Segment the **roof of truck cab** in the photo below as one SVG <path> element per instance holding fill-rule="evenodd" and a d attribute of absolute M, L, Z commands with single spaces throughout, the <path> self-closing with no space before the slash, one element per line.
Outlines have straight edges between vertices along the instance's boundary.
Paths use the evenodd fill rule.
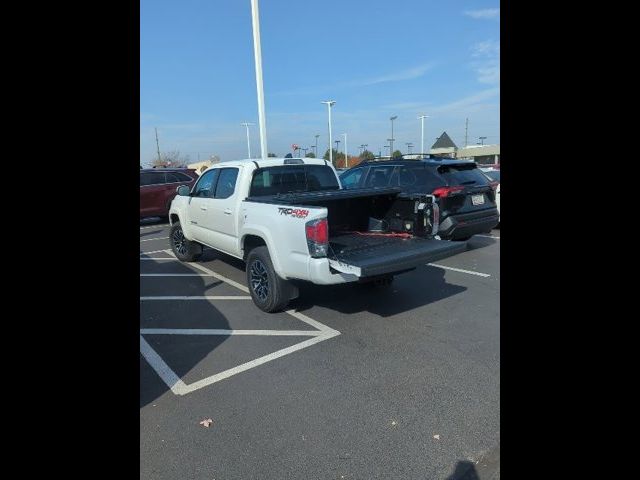
<path fill-rule="evenodd" d="M 266 160 L 260 159 L 246 159 L 227 161 L 216 163 L 213 167 L 236 167 L 248 164 L 257 164 L 259 168 L 285 165 L 285 160 L 289 161 L 294 160 L 302 160 L 303 164 L 310 165 L 331 165 L 329 162 L 322 159 L 312 158 L 276 158 L 270 157 Z"/>

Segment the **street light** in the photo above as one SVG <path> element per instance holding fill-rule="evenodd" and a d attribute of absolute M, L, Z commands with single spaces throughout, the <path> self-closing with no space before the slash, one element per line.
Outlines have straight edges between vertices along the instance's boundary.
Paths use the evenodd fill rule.
<path fill-rule="evenodd" d="M 347 138 L 347 133 L 343 133 L 342 135 L 344 136 L 344 144 L 345 152 L 344 150 L 345 156 L 345 168 L 348 168 L 348 157 Z"/>
<path fill-rule="evenodd" d="M 261 153 L 261 157 L 263 160 L 267 158 L 266 120 L 265 119 L 264 93 L 263 84 L 262 66 L 259 19 L 259 11 L 258 0 L 251 0 L 252 16 L 252 25 L 254 44 L 254 55 L 256 75 L 256 82 L 258 106 Z"/>
<path fill-rule="evenodd" d="M 393 123 L 396 118 L 397 120 L 397 116 L 392 116 L 391 118 L 390 116 L 391 124 L 391 136 L 390 145 L 392 151 L 393 149 L 394 134 L 393 127 Z"/>
<path fill-rule="evenodd" d="M 318 157 L 318 150 L 317 152 L 318 144 L 317 146 L 319 134 L 316 134 L 315 137 L 315 156 Z"/>
<path fill-rule="evenodd" d="M 247 143 L 248 153 L 248 158 L 251 159 L 251 155 L 249 127 L 254 125 L 256 124 L 252 123 L 245 122 L 240 124 L 242 125 L 240 126 L 245 126 L 246 128 Z"/>
<path fill-rule="evenodd" d="M 330 161 L 333 165 L 332 148 L 332 135 L 331 112 L 331 107 L 337 102 L 332 100 L 330 101 L 323 101 L 320 103 L 326 104 L 328 109 L 328 125 L 329 141 L 328 146 L 329 144 L 329 151 Z"/>
<path fill-rule="evenodd" d="M 486 136 L 482 136 L 478 138 L 481 140 L 481 145 L 484 145 L 484 141 L 487 137 Z"/>
<path fill-rule="evenodd" d="M 427 115 L 421 115 L 417 118 L 421 120 L 421 149 L 420 153 L 423 154 L 425 153 L 424 146 L 424 119 L 430 117 Z"/>
<path fill-rule="evenodd" d="M 340 140 L 337 140 L 333 142 L 336 144 L 336 153 L 338 153 L 339 149 L 339 143 L 341 142 Z"/>
<path fill-rule="evenodd" d="M 408 143 L 404 143 L 406 144 L 408 149 L 408 153 L 411 154 L 411 149 L 413 146 L 414 145 L 410 142 L 406 142 Z"/>
<path fill-rule="evenodd" d="M 304 153 L 303 155 L 306 159 L 306 152 L 310 149 L 308 148 L 301 148 L 301 151 L 302 149 Z"/>
<path fill-rule="evenodd" d="M 387 139 L 388 143 L 389 141 L 390 153 L 390 158 L 391 158 L 393 150 L 393 138 Z"/>

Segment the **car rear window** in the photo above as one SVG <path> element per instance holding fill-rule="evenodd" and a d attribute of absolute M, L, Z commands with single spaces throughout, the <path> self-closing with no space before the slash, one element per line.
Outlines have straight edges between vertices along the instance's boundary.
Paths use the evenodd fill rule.
<path fill-rule="evenodd" d="M 340 188 L 335 174 L 331 167 L 322 165 L 282 165 L 284 166 L 267 167 L 257 169 L 254 173 L 251 185 L 250 196 L 265 196 L 295 192 L 330 190 L 337 190 Z"/>
<path fill-rule="evenodd" d="M 500 182 L 500 170 L 494 170 L 490 171 L 483 172 L 493 180 L 499 182 Z"/>
<path fill-rule="evenodd" d="M 454 164 L 452 165 L 442 165 L 438 167 L 438 172 L 446 181 L 449 186 L 464 185 L 488 185 L 489 181 L 487 178 L 475 164 Z"/>
<path fill-rule="evenodd" d="M 442 186 L 442 180 L 435 171 L 434 169 L 421 165 L 419 166 L 403 166 L 399 168 L 396 179 L 393 181 L 393 185 L 399 185 L 404 191 L 411 192 L 430 192 L 439 187 Z"/>

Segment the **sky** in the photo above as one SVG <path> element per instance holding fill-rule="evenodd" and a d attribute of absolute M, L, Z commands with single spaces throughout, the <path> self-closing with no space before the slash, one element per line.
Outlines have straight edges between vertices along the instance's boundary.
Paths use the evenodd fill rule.
<path fill-rule="evenodd" d="M 460 148 L 465 144 L 465 118 L 469 118 L 468 144 L 476 144 L 483 135 L 485 144 L 500 143 L 500 65 L 499 1 L 470 0 L 321 0 L 261 0 L 259 5 L 268 151 L 283 156 L 291 151 L 291 144 L 310 147 L 319 133 L 318 149 L 322 155 L 328 147 L 327 107 L 321 101 L 336 100 L 332 110 L 332 140 L 342 140 L 337 149 L 344 151 L 343 133 L 347 133 L 349 155 L 358 155 L 361 143 L 377 155 L 391 135 L 390 116 L 397 115 L 394 125 L 394 149 L 407 153 L 407 142 L 414 143 L 413 152 L 420 150 L 421 128 L 417 115 L 430 115 L 425 121 L 425 150 L 445 130 Z M 250 0 L 140 0 L 140 145 L 141 165 L 149 165 L 157 155 L 155 133 L 157 127 L 160 152 L 178 150 L 192 161 L 204 160 L 215 154 L 223 161 L 248 158 L 244 121 L 257 124 L 250 127 L 252 157 L 260 157 L 257 101 Z"/>

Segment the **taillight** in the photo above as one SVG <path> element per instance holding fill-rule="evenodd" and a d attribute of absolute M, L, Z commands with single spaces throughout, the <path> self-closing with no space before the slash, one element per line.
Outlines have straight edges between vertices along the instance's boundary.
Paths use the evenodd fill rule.
<path fill-rule="evenodd" d="M 443 198 L 455 193 L 457 193 L 465 189 L 464 188 L 463 186 L 455 186 L 453 187 L 440 187 L 433 190 L 432 194 L 437 197 L 439 198 Z"/>
<path fill-rule="evenodd" d="M 322 257 L 326 257 L 328 246 L 328 222 L 326 218 L 310 221 L 305 224 L 306 237 L 310 255 L 315 258 Z"/>

